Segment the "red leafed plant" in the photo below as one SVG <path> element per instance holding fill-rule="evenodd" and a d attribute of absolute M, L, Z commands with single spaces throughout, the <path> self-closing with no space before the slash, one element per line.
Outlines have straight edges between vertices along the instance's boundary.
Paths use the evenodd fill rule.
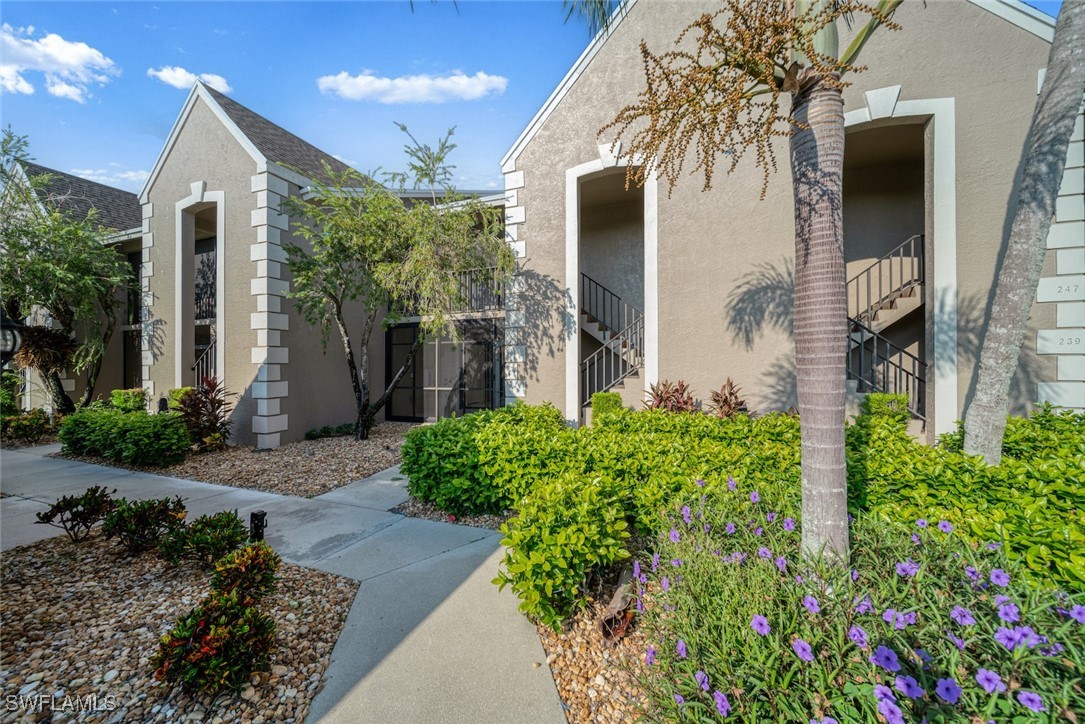
<path fill-rule="evenodd" d="M 696 412 L 698 408 L 693 396 L 685 382 L 681 380 L 673 383 L 665 379 L 656 384 L 651 385 L 645 404 L 645 408 L 651 410 L 660 409 L 672 412 Z"/>
<path fill-rule="evenodd" d="M 739 388 L 729 376 L 724 385 L 717 391 L 711 392 L 710 401 L 708 407 L 710 413 L 722 419 L 732 418 L 739 414 L 748 414 L 749 410 L 746 402 L 742 397 Z"/>

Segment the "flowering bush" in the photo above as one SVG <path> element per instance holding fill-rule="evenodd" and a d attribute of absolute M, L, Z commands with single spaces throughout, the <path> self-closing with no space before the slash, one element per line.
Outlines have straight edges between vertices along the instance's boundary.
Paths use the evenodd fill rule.
<path fill-rule="evenodd" d="M 1085 607 L 1081 598 L 1025 584 L 1019 565 L 1006 557 L 999 544 L 975 546 L 960 538 L 950 522 L 918 519 L 910 531 L 869 517 L 854 521 L 851 566 L 801 560 L 799 521 L 771 495 L 739 484 L 673 514 L 672 528 L 662 534 L 651 560 L 635 562 L 639 608 L 649 641 L 642 677 L 653 715 L 663 720 L 735 718 L 745 721 L 846 722 L 861 721 L 1000 721 L 1061 720 L 1085 709 L 1081 680 L 1085 670 Z"/>

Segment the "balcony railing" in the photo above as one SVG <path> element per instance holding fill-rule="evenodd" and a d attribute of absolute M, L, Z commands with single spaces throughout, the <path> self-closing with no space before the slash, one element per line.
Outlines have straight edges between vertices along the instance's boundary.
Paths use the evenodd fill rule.
<path fill-rule="evenodd" d="M 196 295 L 194 302 L 194 318 L 198 320 L 212 320 L 216 318 L 216 311 L 217 311 L 215 295 Z"/>
<path fill-rule="evenodd" d="M 489 267 L 459 272 L 454 275 L 458 283 L 458 298 L 452 305 L 451 313 L 478 312 L 500 310 L 504 310 L 504 280 L 497 267 Z"/>

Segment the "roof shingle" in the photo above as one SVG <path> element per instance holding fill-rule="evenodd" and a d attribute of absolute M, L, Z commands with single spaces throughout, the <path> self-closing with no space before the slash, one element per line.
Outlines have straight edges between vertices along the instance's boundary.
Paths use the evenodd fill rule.
<path fill-rule="evenodd" d="M 48 200 L 67 216 L 84 221 L 92 207 L 98 211 L 97 223 L 106 228 L 125 231 L 142 226 L 141 206 L 136 194 L 89 180 L 23 160 L 22 165 L 28 178 L 49 174 L 49 180 L 42 189 Z"/>

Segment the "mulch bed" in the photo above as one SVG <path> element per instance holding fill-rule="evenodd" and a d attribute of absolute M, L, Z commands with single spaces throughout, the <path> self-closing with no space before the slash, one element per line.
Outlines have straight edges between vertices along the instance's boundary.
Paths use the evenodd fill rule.
<path fill-rule="evenodd" d="M 421 518 L 437 522 L 442 522 L 468 526 L 498 530 L 508 519 L 515 515 L 511 510 L 502 515 L 485 514 L 481 515 L 454 515 L 440 509 L 434 503 L 418 500 L 413 497 L 392 509 L 391 512 L 411 517 Z"/>
<path fill-rule="evenodd" d="M 191 455 L 181 463 L 161 468 L 133 468 L 97 458 L 59 454 L 55 456 L 93 463 L 138 470 L 174 477 L 300 497 L 313 497 L 326 493 L 400 463 L 400 452 L 406 432 L 416 425 L 408 423 L 384 422 L 373 428 L 367 440 L 356 441 L 350 436 L 301 441 L 270 450 L 259 451 L 245 447 L 230 447 L 224 450 Z"/>
<path fill-rule="evenodd" d="M 190 564 L 173 568 L 151 553 L 133 557 L 95 532 L 87 541 L 75 545 L 63 536 L 4 552 L 2 560 L 2 608 L 0 612 L 0 690 L 6 696 L 45 697 L 26 701 L 43 702 L 39 712 L 6 705 L 0 709 L 0 721 L 128 721 L 303 722 L 313 697 L 323 688 L 330 655 L 358 589 L 357 582 L 338 576 L 283 563 L 278 589 L 260 604 L 277 622 L 276 644 L 270 657 L 271 671 L 253 675 L 251 684 L 239 694 L 227 693 L 215 697 L 188 693 L 153 680 L 150 662 L 161 636 L 209 591 L 209 573 Z M 99 711 L 62 710 L 77 699 L 85 704 L 97 700 Z"/>
<path fill-rule="evenodd" d="M 9 450 L 16 450 L 47 445 L 54 444 L 58 441 L 55 433 L 50 433 L 33 442 L 15 440 L 10 438 L 4 438 L 0 443 L 0 449 Z"/>

